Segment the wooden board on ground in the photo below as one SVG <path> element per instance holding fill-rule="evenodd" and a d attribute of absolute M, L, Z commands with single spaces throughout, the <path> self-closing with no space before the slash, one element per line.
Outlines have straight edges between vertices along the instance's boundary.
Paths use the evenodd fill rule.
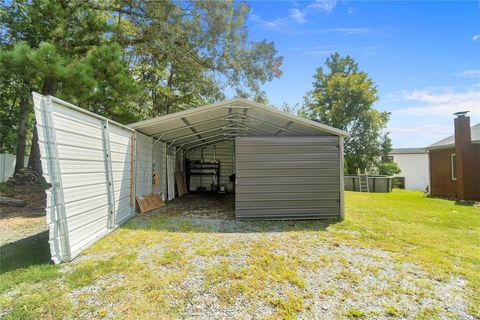
<path fill-rule="evenodd" d="M 184 177 L 183 172 L 176 172 L 175 174 L 176 184 L 179 197 L 188 193 L 186 186 L 186 182 Z"/>
<path fill-rule="evenodd" d="M 11 198 L 5 197 L 0 196 L 0 205 L 11 206 L 20 207 L 24 207 L 26 204 L 25 200 Z"/>
<path fill-rule="evenodd" d="M 151 211 L 165 206 L 165 204 L 160 195 L 161 194 L 150 194 L 152 195 L 140 196 L 136 196 L 136 201 L 141 213 L 143 213 Z"/>

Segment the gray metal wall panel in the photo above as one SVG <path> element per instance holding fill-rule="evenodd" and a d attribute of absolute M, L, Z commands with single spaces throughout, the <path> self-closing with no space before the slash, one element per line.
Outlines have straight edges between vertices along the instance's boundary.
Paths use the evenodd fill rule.
<path fill-rule="evenodd" d="M 236 166 L 236 219 L 303 219 L 340 218 L 340 171 L 339 138 L 331 136 L 323 137 L 237 137 L 235 146 Z"/>

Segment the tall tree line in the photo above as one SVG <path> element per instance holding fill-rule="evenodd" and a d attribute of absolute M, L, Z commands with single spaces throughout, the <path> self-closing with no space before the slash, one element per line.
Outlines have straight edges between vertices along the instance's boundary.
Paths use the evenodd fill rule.
<path fill-rule="evenodd" d="M 15 152 L 17 156 L 17 172 L 22 166 L 26 148 L 30 148 L 30 166 L 40 171 L 36 128 L 32 110 L 31 91 L 54 95 L 114 120 L 125 123 L 182 110 L 224 98 L 224 89 L 231 88 L 240 96 L 247 96 L 260 101 L 266 99 L 261 85 L 281 75 L 282 58 L 278 55 L 273 43 L 266 40 L 255 42 L 249 40 L 246 20 L 250 9 L 246 3 L 227 1 L 200 1 L 78 0 L 13 0 L 0 6 L 0 152 Z"/>

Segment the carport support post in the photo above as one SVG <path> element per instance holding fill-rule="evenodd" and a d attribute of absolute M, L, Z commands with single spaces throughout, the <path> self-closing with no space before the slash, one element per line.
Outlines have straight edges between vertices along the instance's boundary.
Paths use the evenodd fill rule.
<path fill-rule="evenodd" d="M 339 173 L 340 179 L 340 199 L 339 197 L 340 203 L 340 218 L 342 221 L 345 217 L 344 202 L 344 149 L 343 144 L 344 140 L 342 136 L 339 136 L 339 157 L 340 175 Z"/>
<path fill-rule="evenodd" d="M 108 197 L 108 206 L 109 210 L 108 221 L 108 228 L 113 228 L 115 225 L 115 201 L 113 184 L 112 165 L 110 148 L 109 129 L 109 124 L 108 120 L 102 120 L 102 130 L 104 150 L 105 171 L 106 177 Z"/>
<path fill-rule="evenodd" d="M 66 213 L 64 199 L 63 188 L 59 160 L 57 143 L 54 122 L 52 114 L 52 101 L 51 96 L 41 97 L 41 108 L 44 125 L 44 133 L 46 142 L 47 162 L 48 172 L 49 172 L 51 185 L 52 205 L 50 209 L 54 211 L 53 217 L 49 217 L 53 221 L 58 222 L 58 230 L 54 230 L 59 234 L 59 239 L 60 243 L 54 243 L 54 247 L 60 245 L 61 253 L 60 257 L 52 257 L 55 263 L 65 262 L 71 260 L 70 241 L 69 242 L 68 226 L 66 222 Z"/>

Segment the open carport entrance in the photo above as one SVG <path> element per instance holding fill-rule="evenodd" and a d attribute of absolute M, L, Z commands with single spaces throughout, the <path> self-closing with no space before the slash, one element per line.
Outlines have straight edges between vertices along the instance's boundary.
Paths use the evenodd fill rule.
<path fill-rule="evenodd" d="M 160 192 L 167 201 L 176 197 L 176 180 L 188 179 L 188 190 L 235 193 L 235 219 L 302 219 L 341 218 L 343 214 L 343 139 L 345 132 L 322 124 L 304 119 L 248 100 L 237 98 L 124 126 L 53 97 L 34 94 L 35 112 L 39 133 L 39 141 L 45 178 L 53 185 L 47 193 L 47 220 L 50 231 L 49 239 L 53 261 L 58 262 L 70 260 L 87 247 L 117 227 L 135 214 L 135 196 Z"/>
<path fill-rule="evenodd" d="M 153 137 L 154 148 L 165 149 L 167 160 L 167 182 L 167 199 L 172 199 L 175 195 L 173 189 L 175 182 L 171 175 L 181 173 L 186 182 L 189 192 L 235 192 L 235 217 L 243 219 L 303 219 L 340 217 L 342 213 L 343 194 L 341 186 L 343 182 L 343 166 L 342 151 L 345 132 L 319 123 L 300 118 L 260 104 L 243 99 L 236 98 L 218 103 L 144 121 L 129 125 L 144 135 Z M 169 170 L 168 157 L 175 158 L 175 170 Z"/>

